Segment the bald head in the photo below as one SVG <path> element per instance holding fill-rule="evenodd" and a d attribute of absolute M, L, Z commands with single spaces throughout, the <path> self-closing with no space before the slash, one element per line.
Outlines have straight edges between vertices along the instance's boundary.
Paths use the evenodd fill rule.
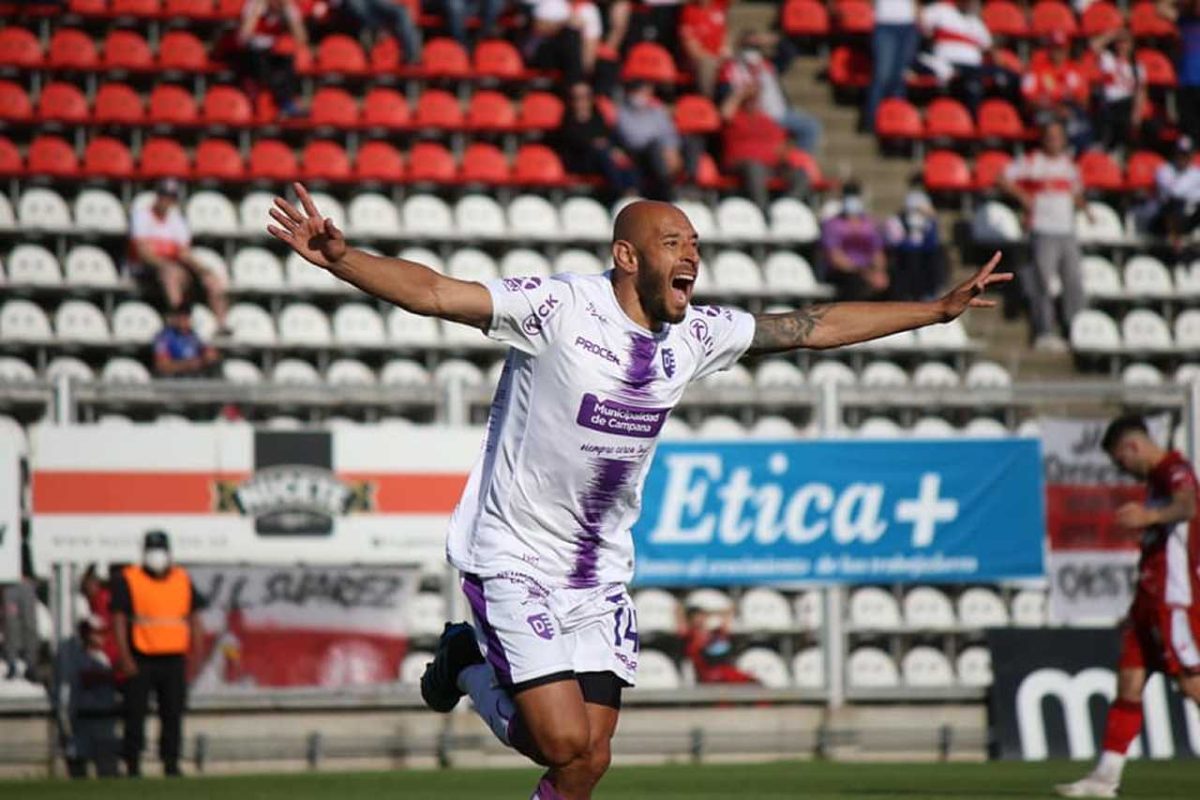
<path fill-rule="evenodd" d="M 631 203 L 620 211 L 614 223 L 612 250 L 614 268 L 613 283 L 619 299 L 630 308 L 637 307 L 646 327 L 655 329 L 663 322 L 678 323 L 685 315 L 699 265 L 698 235 L 685 214 L 670 203 L 640 200 Z"/>
<path fill-rule="evenodd" d="M 664 202 L 647 200 L 639 200 L 626 205 L 618 214 L 614 223 L 613 242 L 624 241 L 630 242 L 636 247 L 642 247 L 649 237 L 654 237 L 666 229 L 677 226 L 684 230 L 691 231 L 691 225 L 685 214 L 672 204 Z"/>

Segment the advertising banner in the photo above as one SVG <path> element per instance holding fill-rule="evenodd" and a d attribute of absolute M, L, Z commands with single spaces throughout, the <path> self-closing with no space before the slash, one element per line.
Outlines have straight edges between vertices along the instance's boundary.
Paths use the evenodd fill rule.
<path fill-rule="evenodd" d="M 1043 491 L 1038 442 L 1025 439 L 944 441 L 861 441 L 662 444 L 647 477 L 642 514 L 633 532 L 637 551 L 636 581 L 644 585 L 734 585 L 829 582 L 967 582 L 1043 576 Z"/>
<path fill-rule="evenodd" d="M 0 584 L 18 581 L 21 576 L 21 458 L 16 438 L 0 429 Z"/>
<path fill-rule="evenodd" d="M 1115 666 L 1119 650 L 1119 638 L 1115 629 L 995 629 L 987 631 L 994 678 L 989 701 L 990 730 L 1000 759 L 1043 760 L 1050 758 L 1093 759 L 1098 755 L 1108 706 L 1116 692 Z M 1148 680 L 1143 697 L 1145 718 L 1142 733 L 1133 743 L 1129 755 L 1155 758 L 1200 757 L 1200 711 L 1158 672 Z"/>
<path fill-rule="evenodd" d="M 407 649 L 407 614 L 420 576 L 412 567 L 284 566 L 208 565 L 189 567 L 194 585 L 209 605 L 201 614 L 204 633 L 199 670 L 194 677 L 193 692 L 202 693 L 245 687 L 307 687 L 334 688 L 396 681 Z"/>

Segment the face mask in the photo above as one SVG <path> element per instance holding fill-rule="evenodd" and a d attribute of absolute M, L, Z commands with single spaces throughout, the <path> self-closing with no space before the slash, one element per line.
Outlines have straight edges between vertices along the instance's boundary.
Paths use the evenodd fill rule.
<path fill-rule="evenodd" d="M 758 64 L 762 59 L 762 53 L 756 49 L 747 49 L 742 51 L 742 57 L 745 62 L 752 64 Z"/>
<path fill-rule="evenodd" d="M 845 214 L 855 216 L 864 213 L 864 206 L 861 197 L 854 195 L 850 195 L 843 198 L 843 210 Z"/>
<path fill-rule="evenodd" d="M 145 551 L 143 558 L 143 565 L 145 569 L 153 573 L 163 573 L 168 569 L 171 563 L 171 557 L 167 550 L 159 548 L 153 548 Z"/>

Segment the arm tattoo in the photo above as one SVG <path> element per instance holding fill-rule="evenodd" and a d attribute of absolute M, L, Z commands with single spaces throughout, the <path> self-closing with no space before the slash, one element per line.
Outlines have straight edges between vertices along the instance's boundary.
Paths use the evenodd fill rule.
<path fill-rule="evenodd" d="M 795 311 L 779 314 L 759 314 L 755 316 L 756 328 L 748 354 L 760 354 L 778 352 L 809 346 L 816 328 L 831 308 L 831 304 L 815 304 Z"/>

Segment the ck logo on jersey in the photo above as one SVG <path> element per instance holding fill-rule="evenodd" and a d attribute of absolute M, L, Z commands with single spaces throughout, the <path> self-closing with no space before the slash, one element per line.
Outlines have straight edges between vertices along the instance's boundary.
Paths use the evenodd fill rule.
<path fill-rule="evenodd" d="M 690 330 L 693 336 L 701 343 L 704 348 L 706 355 L 712 352 L 714 345 L 713 337 L 711 335 L 708 323 L 701 319 L 694 319 L 690 325 Z"/>
<path fill-rule="evenodd" d="M 533 336 L 539 334 L 543 328 L 544 321 L 557 310 L 560 304 L 556 296 L 550 295 L 536 307 L 535 311 L 524 318 L 521 324 L 522 330 L 528 335 Z"/>
<path fill-rule="evenodd" d="M 676 367 L 675 357 L 672 349 L 664 347 L 661 351 L 661 355 L 663 371 L 667 378 L 673 377 Z"/>
<path fill-rule="evenodd" d="M 554 629 L 549 615 L 543 612 L 528 616 L 527 621 L 535 634 L 546 640 L 551 640 L 554 636 Z"/>
<path fill-rule="evenodd" d="M 516 292 L 524 290 L 532 290 L 538 288 L 541 284 L 541 278 L 537 277 L 527 277 L 523 278 L 503 278 L 502 284 L 508 292 Z"/>

